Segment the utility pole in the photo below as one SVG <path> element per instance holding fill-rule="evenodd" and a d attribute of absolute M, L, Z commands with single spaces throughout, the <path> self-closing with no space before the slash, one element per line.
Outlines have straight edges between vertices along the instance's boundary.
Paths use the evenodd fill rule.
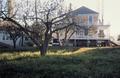
<path fill-rule="evenodd" d="M 100 20 L 99 20 L 102 25 L 104 25 L 104 0 L 98 0 L 98 4 L 99 14 L 100 12 L 99 16 Z"/>
<path fill-rule="evenodd" d="M 1 17 L 2 5 L 2 0 L 0 0 L 0 15 Z"/>
<path fill-rule="evenodd" d="M 8 16 L 11 17 L 13 16 L 14 6 L 14 0 L 7 0 L 8 6 Z"/>
<path fill-rule="evenodd" d="M 37 0 L 35 0 L 35 14 L 36 24 L 36 26 L 38 22 L 38 18 L 37 9 Z"/>
<path fill-rule="evenodd" d="M 102 10 L 102 23 L 104 26 L 104 0 L 102 0 L 101 4 L 102 3 L 101 5 L 102 7 L 101 6 Z"/>
<path fill-rule="evenodd" d="M 99 8 L 100 16 L 101 24 L 104 25 L 104 0 L 99 0 Z"/>
<path fill-rule="evenodd" d="M 0 12 L 2 9 L 2 0 L 0 0 Z"/>

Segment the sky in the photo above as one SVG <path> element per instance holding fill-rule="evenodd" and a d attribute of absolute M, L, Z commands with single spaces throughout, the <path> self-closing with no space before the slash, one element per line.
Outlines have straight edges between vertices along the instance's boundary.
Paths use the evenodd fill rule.
<path fill-rule="evenodd" d="M 120 19 L 119 21 L 120 17 L 120 8 L 119 10 L 120 4 L 120 0 L 103 0 L 104 5 L 104 13 L 103 11 L 104 18 L 104 23 L 106 24 L 110 24 L 110 35 L 113 36 L 115 37 L 113 38 L 117 38 L 120 33 Z M 65 1 L 67 4 L 72 3 L 73 9 L 76 9 L 82 6 L 85 6 L 98 12 L 101 13 L 101 11 L 100 6 L 102 2 L 101 3 L 102 0 L 67 0 Z"/>

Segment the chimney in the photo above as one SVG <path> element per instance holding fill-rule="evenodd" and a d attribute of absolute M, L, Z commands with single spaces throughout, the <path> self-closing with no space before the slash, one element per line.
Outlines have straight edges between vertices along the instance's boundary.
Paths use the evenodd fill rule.
<path fill-rule="evenodd" d="M 14 6 L 14 0 L 8 0 L 8 16 L 11 17 L 13 16 Z"/>

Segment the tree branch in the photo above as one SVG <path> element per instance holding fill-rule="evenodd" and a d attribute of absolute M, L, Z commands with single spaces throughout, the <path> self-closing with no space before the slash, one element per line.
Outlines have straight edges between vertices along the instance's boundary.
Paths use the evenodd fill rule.
<path fill-rule="evenodd" d="M 65 16 L 66 14 L 66 13 L 59 16 L 52 19 L 51 21 L 55 21 L 57 19 Z"/>
<path fill-rule="evenodd" d="M 60 30 L 64 29 L 72 25 L 74 25 L 74 23 L 72 23 L 68 25 L 60 28 L 58 28 L 52 31 L 52 33 L 53 33 Z"/>

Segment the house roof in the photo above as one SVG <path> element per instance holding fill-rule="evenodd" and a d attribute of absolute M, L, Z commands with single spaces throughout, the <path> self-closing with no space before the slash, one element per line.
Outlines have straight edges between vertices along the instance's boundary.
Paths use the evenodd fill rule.
<path fill-rule="evenodd" d="M 8 21 L 0 21 L 0 27 L 4 27 L 2 26 L 6 27 L 10 25 L 11 23 Z"/>
<path fill-rule="evenodd" d="M 73 15 L 84 14 L 97 14 L 99 13 L 95 11 L 84 6 L 81 7 L 73 11 Z"/>
<path fill-rule="evenodd" d="M 5 29 L 7 27 L 13 27 L 14 24 L 8 21 L 0 21 L 0 29 Z"/>

